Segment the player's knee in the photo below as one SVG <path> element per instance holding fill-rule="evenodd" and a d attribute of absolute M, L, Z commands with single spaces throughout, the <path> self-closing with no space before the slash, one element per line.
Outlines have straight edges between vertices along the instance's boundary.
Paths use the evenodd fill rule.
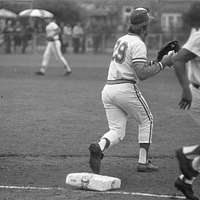
<path fill-rule="evenodd" d="M 192 167 L 197 171 L 200 173 L 200 156 L 197 156 L 197 158 L 196 156 L 192 162 Z"/>
<path fill-rule="evenodd" d="M 116 136 L 115 137 L 117 141 L 118 139 L 118 142 L 124 139 L 125 135 L 125 128 L 123 127 L 112 127 L 114 128 L 110 129 L 113 134 L 114 132 Z"/>
<path fill-rule="evenodd" d="M 114 133 L 115 131 L 118 136 L 119 138 L 119 140 L 123 140 L 125 136 L 125 127 L 123 126 L 117 126 L 119 127 L 114 127 L 113 129 Z"/>

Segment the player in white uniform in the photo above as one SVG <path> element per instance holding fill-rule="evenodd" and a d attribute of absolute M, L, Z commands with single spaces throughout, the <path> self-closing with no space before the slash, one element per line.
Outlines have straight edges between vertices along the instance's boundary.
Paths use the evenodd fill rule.
<path fill-rule="evenodd" d="M 52 53 L 54 53 L 56 57 L 58 57 L 64 65 L 65 71 L 66 69 L 65 75 L 69 75 L 71 73 L 71 69 L 67 61 L 63 55 L 61 51 L 61 43 L 59 39 L 60 29 L 58 25 L 56 23 L 54 19 L 49 19 L 51 18 L 47 19 L 46 20 L 48 24 L 46 27 L 46 31 L 47 45 L 45 51 L 43 55 L 42 65 L 39 71 L 35 73 L 38 75 L 45 75 L 46 70 L 47 70 L 50 59 Z"/>
<path fill-rule="evenodd" d="M 158 167 L 153 165 L 149 160 L 148 155 L 150 143 L 152 142 L 153 117 L 147 104 L 138 87 L 139 80 L 144 80 L 160 72 L 167 66 L 171 66 L 171 56 L 165 56 L 161 62 L 148 63 L 147 56 L 147 50 L 144 41 L 147 34 L 149 20 L 149 16 L 147 10 L 143 8 L 138 8 L 131 13 L 130 21 L 129 32 L 117 40 L 114 49 L 113 54 L 108 73 L 107 82 L 102 91 L 102 99 L 106 113 L 109 127 L 109 131 L 103 135 L 98 143 L 93 143 L 89 146 L 90 156 L 89 164 L 94 173 L 99 173 L 100 171 L 101 160 L 103 157 L 103 153 L 105 150 L 121 141 L 125 137 L 126 125 L 128 117 L 129 116 L 135 119 L 139 127 L 139 131 L 138 140 L 140 145 L 139 156 L 137 171 L 142 172 L 148 172 L 157 171 Z"/>
<path fill-rule="evenodd" d="M 200 2 L 192 4 L 186 16 L 187 21 L 191 27 L 191 31 L 190 35 L 188 39 L 179 52 L 173 57 L 173 61 L 176 74 L 182 88 L 182 96 L 181 100 L 179 104 L 181 109 L 190 109 L 190 113 L 192 118 L 200 125 Z M 200 171 L 200 145 L 196 145 L 192 146 L 185 146 L 177 150 L 176 154 L 182 174 L 178 177 L 175 183 L 175 187 L 182 192 L 188 199 L 197 200 L 198 198 L 194 196 L 192 185 L 193 182 L 198 175 Z"/>

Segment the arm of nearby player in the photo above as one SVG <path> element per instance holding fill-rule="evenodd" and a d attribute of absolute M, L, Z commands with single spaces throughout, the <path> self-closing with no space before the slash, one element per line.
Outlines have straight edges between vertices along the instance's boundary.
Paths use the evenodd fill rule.
<path fill-rule="evenodd" d="M 196 56 L 195 54 L 186 49 L 182 48 L 179 52 L 172 57 L 173 64 L 174 64 L 175 73 L 181 86 L 183 89 L 183 90 L 188 88 L 189 82 L 187 74 L 186 65 L 187 62 L 195 58 Z"/>
<path fill-rule="evenodd" d="M 183 109 L 190 108 L 192 100 L 192 97 L 189 85 L 188 75 L 187 74 L 186 63 L 196 57 L 196 55 L 190 51 L 184 48 L 182 48 L 179 52 L 172 57 L 172 59 L 174 66 L 175 73 L 178 80 L 183 90 L 181 100 L 179 103 L 180 108 Z"/>

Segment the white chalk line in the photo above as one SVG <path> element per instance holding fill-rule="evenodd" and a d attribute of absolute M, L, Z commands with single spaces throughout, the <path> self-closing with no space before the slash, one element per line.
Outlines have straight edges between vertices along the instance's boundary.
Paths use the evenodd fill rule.
<path fill-rule="evenodd" d="M 95 191 L 90 191 L 84 190 L 84 192 L 96 193 L 107 194 L 113 194 L 124 195 L 141 196 L 153 197 L 164 198 L 181 199 L 185 199 L 185 197 L 183 196 L 170 195 L 158 194 L 145 193 L 135 192 L 116 191 L 105 191 L 101 192 Z M 0 185 L 0 189 L 21 190 L 39 190 L 48 191 L 55 190 L 66 191 L 66 188 L 58 187 L 42 187 L 24 186 L 8 186 Z M 76 191 L 77 193 L 77 190 L 73 190 Z"/>

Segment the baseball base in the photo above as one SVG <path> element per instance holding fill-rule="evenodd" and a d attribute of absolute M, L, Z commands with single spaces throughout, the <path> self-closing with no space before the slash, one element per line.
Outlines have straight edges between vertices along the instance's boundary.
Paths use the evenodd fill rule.
<path fill-rule="evenodd" d="M 82 172 L 83 173 L 71 173 L 67 175 L 66 180 L 66 184 L 82 189 L 88 190 L 103 191 L 111 190 L 115 189 L 119 189 L 121 185 L 121 180 L 118 178 L 108 176 L 98 175 L 98 174 Z"/>

